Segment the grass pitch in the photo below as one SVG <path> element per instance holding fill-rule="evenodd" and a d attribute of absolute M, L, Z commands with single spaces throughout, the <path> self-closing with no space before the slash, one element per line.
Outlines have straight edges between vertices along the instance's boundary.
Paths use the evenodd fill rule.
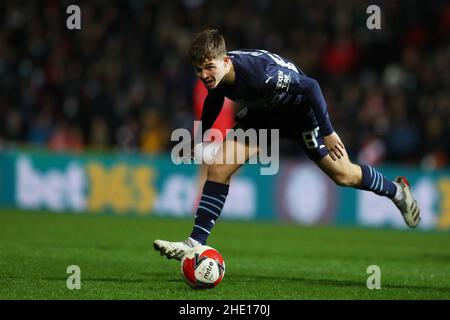
<path fill-rule="evenodd" d="M 181 240 L 191 232 L 192 222 L 188 219 L 114 217 L 105 215 L 86 214 L 80 215 L 0 210 L 0 299 L 222 299 L 450 299 L 450 232 L 433 232 L 382 230 L 341 227 L 305 227 L 284 224 L 219 221 L 208 243 L 221 252 L 226 262 L 226 272 L 223 282 L 215 288 L 204 291 L 190 289 L 181 278 L 179 262 L 161 257 L 152 247 L 153 239 Z M 75 264 L 81 268 L 81 290 L 69 290 L 66 285 L 67 277 L 66 268 Z M 369 265 L 378 265 L 381 270 L 381 290 L 369 290 L 366 285 Z"/>

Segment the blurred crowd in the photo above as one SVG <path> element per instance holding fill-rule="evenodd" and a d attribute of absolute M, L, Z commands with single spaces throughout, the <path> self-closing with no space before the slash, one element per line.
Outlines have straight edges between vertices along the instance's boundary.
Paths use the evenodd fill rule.
<path fill-rule="evenodd" d="M 121 151 L 157 154 L 171 150 L 170 133 L 177 128 L 192 128 L 194 119 L 193 104 L 194 72 L 187 58 L 187 49 L 193 36 L 205 28 L 218 28 L 225 37 L 228 50 L 240 48 L 260 48 L 275 52 L 292 60 L 308 75 L 319 81 L 330 111 L 332 121 L 353 159 L 376 165 L 384 162 L 420 165 L 431 168 L 449 165 L 450 154 L 450 2 L 442 0 L 420 1 L 304 0 L 300 1 L 250 0 L 209 1 L 205 0 L 127 0 L 65 1 L 51 0 L 33 1 L 1 0 L 0 8 L 0 146 L 21 145 L 39 146 L 61 151 Z M 67 30 L 66 25 L 66 7 L 75 3 L 81 7 L 81 30 Z M 371 3 L 381 7 L 381 30 L 369 30 L 365 24 L 369 14 L 365 11 Z M 290 157 L 302 154 L 297 146 L 287 143 L 282 145 L 282 152 Z"/>

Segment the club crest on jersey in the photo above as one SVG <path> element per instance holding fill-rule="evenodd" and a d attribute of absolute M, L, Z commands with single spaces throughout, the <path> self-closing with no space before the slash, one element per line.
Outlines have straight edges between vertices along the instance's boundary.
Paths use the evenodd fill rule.
<path fill-rule="evenodd" d="M 279 70 L 278 73 L 276 88 L 276 90 L 279 90 L 288 91 L 289 86 L 291 81 L 291 77 L 290 73 L 288 74 L 283 73 L 283 71 Z"/>

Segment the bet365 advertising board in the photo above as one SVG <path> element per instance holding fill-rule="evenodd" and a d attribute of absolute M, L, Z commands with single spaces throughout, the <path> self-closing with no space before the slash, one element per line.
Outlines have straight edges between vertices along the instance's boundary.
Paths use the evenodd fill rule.
<path fill-rule="evenodd" d="M 161 156 L 123 155 L 96 155 L 86 154 L 76 155 L 11 151 L 2 151 L 0 155 L 0 206 L 83 214 L 152 215 L 179 217 L 191 217 L 198 197 L 198 165 L 174 165 L 168 155 Z M 405 228 L 402 217 L 390 200 L 370 193 L 347 188 L 338 187 L 310 161 L 285 160 L 280 162 L 279 172 L 275 175 L 261 175 L 260 165 L 246 165 L 232 180 L 229 195 L 222 214 L 222 219 L 260 219 L 307 225 L 328 224 L 340 224 L 382 227 Z M 422 218 L 419 229 L 450 229 L 450 170 L 423 171 L 416 168 L 384 166 L 377 168 L 389 178 L 399 175 L 407 175 L 421 209 Z"/>

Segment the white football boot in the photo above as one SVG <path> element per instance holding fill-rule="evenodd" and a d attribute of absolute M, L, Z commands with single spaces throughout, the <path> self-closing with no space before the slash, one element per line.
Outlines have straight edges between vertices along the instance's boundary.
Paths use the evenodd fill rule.
<path fill-rule="evenodd" d="M 400 200 L 393 199 L 394 203 L 400 211 L 406 224 L 411 228 L 416 227 L 420 220 L 420 209 L 417 204 L 417 202 L 414 198 L 412 194 L 408 180 L 404 177 L 400 176 L 395 178 L 394 182 L 400 189 L 402 195 Z"/>
<path fill-rule="evenodd" d="M 189 237 L 186 240 L 178 242 L 173 242 L 162 240 L 155 240 L 153 244 L 155 250 L 159 251 L 161 255 L 165 255 L 168 259 L 172 259 L 181 260 L 186 253 L 186 252 L 195 247 L 201 245 L 201 243 Z"/>

